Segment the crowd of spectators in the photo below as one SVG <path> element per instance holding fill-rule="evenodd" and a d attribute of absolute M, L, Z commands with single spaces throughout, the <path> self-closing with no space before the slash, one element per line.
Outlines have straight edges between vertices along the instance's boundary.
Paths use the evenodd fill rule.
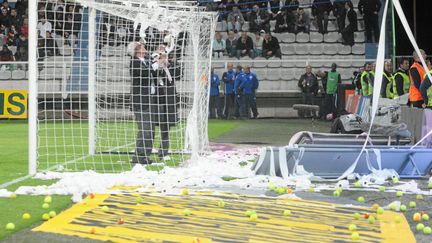
<path fill-rule="evenodd" d="M 353 3 L 349 0 L 311 0 L 309 4 L 300 4 L 298 0 L 222 0 L 220 1 L 206 1 L 205 3 L 208 9 L 214 11 L 219 11 L 219 21 L 226 21 L 226 30 L 228 33 L 228 38 L 224 41 L 220 35 L 216 35 L 216 39 L 213 50 L 217 57 L 224 55 L 239 58 L 245 56 L 253 58 L 260 56 L 267 58 L 270 56 L 262 50 L 266 49 L 262 45 L 269 47 L 269 43 L 263 42 L 259 36 L 272 36 L 271 32 L 278 33 L 310 33 L 312 24 L 316 25 L 319 33 L 324 34 L 328 34 L 328 26 L 329 18 L 331 14 L 335 17 L 335 23 L 337 27 L 337 32 L 341 34 L 343 45 L 353 46 L 355 42 L 354 39 L 354 33 L 359 30 L 358 25 L 358 14 L 363 16 L 365 28 L 365 36 L 366 42 L 377 42 L 379 37 L 378 16 L 381 6 L 380 0 L 360 0 L 357 7 L 359 12 L 355 11 Z M 279 43 L 279 41 L 273 37 L 267 37 L 271 39 L 270 44 L 270 48 L 273 53 L 280 52 Z M 274 21 L 274 28 L 271 27 L 270 21 Z M 246 21 L 249 23 L 248 28 L 244 26 Z M 271 56 L 281 57 L 281 55 L 272 54 Z M 255 34 L 255 38 L 248 38 L 244 35 L 251 37 Z M 279 51 L 275 51 L 278 47 Z M 221 48 L 225 46 L 224 50 Z"/>

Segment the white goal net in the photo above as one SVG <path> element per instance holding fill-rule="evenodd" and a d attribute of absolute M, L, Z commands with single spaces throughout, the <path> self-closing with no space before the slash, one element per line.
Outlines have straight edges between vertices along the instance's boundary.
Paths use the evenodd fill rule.
<path fill-rule="evenodd" d="M 38 171 L 46 170 L 118 172 L 130 169 L 135 163 L 150 164 L 157 170 L 165 165 L 176 166 L 207 151 L 208 147 L 207 125 L 208 107 L 208 91 L 207 82 L 210 72 L 211 50 L 216 14 L 203 11 L 189 1 L 84 0 L 64 1 L 47 1 L 37 0 L 37 28 L 38 32 L 37 47 L 37 89 L 29 92 L 37 92 L 38 103 L 36 161 Z"/>

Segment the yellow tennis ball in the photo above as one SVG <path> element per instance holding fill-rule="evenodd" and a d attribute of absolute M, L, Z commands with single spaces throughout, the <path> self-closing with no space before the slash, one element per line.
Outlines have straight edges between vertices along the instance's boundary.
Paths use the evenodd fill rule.
<path fill-rule="evenodd" d="M 183 188 L 185 189 L 182 189 L 182 195 L 186 196 L 189 195 L 189 190 L 187 188 Z"/>
<path fill-rule="evenodd" d="M 258 215 L 256 214 L 251 214 L 249 218 L 251 221 L 256 221 L 258 219 Z"/>
<path fill-rule="evenodd" d="M 15 229 L 15 225 L 13 223 L 9 223 L 5 226 L 6 230 L 14 230 Z"/>
<path fill-rule="evenodd" d="M 56 212 L 55 211 L 51 211 L 47 214 L 49 214 L 50 218 L 52 218 L 56 216 Z"/>
<path fill-rule="evenodd" d="M 108 212 L 109 211 L 109 207 L 107 206 L 103 206 L 102 209 L 103 212 Z"/>
<path fill-rule="evenodd" d="M 360 236 L 358 232 L 353 232 L 351 235 L 352 240 L 359 240 L 360 238 Z"/>
<path fill-rule="evenodd" d="M 46 196 L 44 199 L 44 203 L 51 203 L 52 201 L 52 197 L 50 196 Z"/>
<path fill-rule="evenodd" d="M 47 203 L 44 203 L 42 206 L 43 209 L 47 209 L 51 206 Z"/>
<path fill-rule="evenodd" d="M 49 220 L 50 218 L 49 214 L 46 213 L 42 215 L 42 219 L 45 221 Z"/>
<path fill-rule="evenodd" d="M 27 220 L 31 218 L 31 215 L 29 213 L 25 213 L 22 215 L 22 219 Z"/>

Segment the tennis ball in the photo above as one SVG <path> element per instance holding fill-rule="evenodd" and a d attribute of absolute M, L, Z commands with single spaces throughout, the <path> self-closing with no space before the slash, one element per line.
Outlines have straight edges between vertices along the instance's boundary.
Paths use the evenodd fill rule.
<path fill-rule="evenodd" d="M 96 232 L 96 230 L 93 226 L 89 231 L 90 234 L 95 234 Z"/>
<path fill-rule="evenodd" d="M 396 194 L 397 197 L 402 197 L 403 196 L 403 192 L 401 191 L 397 191 Z"/>
<path fill-rule="evenodd" d="M 190 216 L 191 215 L 191 211 L 188 209 L 184 209 L 183 211 L 183 215 L 186 216 Z"/>
<path fill-rule="evenodd" d="M 95 194 L 94 193 L 90 193 L 89 196 L 90 199 L 94 199 L 95 198 Z"/>
<path fill-rule="evenodd" d="M 22 215 L 22 219 L 27 220 L 31 218 L 31 215 L 29 213 L 25 213 Z"/>
<path fill-rule="evenodd" d="M 431 227 L 427 226 L 429 227 L 424 227 L 423 232 L 425 235 L 430 235 L 432 232 L 432 231 Z"/>
<path fill-rule="evenodd" d="M 401 217 L 400 216 L 396 216 L 395 219 L 395 223 L 400 223 L 401 221 Z"/>
<path fill-rule="evenodd" d="M 421 194 L 417 194 L 419 195 L 416 195 L 416 199 L 419 200 L 423 200 L 424 199 L 422 195 Z"/>
<path fill-rule="evenodd" d="M 42 219 L 45 221 L 49 220 L 50 218 L 49 214 L 46 213 L 42 215 Z"/>
<path fill-rule="evenodd" d="M 349 231 L 356 231 L 357 230 L 357 226 L 354 224 L 350 224 L 348 227 Z"/>
<path fill-rule="evenodd" d="M 389 205 L 389 209 L 395 211 L 397 207 L 396 204 L 393 203 Z"/>
<path fill-rule="evenodd" d="M 357 199 L 358 202 L 364 203 L 365 202 L 365 198 L 363 196 L 359 196 Z"/>
<path fill-rule="evenodd" d="M 374 216 L 369 216 L 368 221 L 370 224 L 376 223 L 375 222 L 376 220 Z"/>
<path fill-rule="evenodd" d="M 283 213 L 284 216 L 291 216 L 292 215 L 291 210 L 284 210 Z"/>
<path fill-rule="evenodd" d="M 47 203 L 44 203 L 42 206 L 43 209 L 47 209 L 51 206 Z"/>
<path fill-rule="evenodd" d="M 377 210 L 377 214 L 383 214 L 384 213 L 384 209 L 381 207 L 380 206 Z"/>
<path fill-rule="evenodd" d="M 422 216 L 422 220 L 427 221 L 429 220 L 429 215 L 427 214 L 423 214 Z"/>
<path fill-rule="evenodd" d="M 252 221 L 256 221 L 258 219 L 258 215 L 255 213 L 256 214 L 251 214 L 249 217 L 250 220 Z"/>
<path fill-rule="evenodd" d="M 309 187 L 308 192 L 315 192 L 315 188 L 311 187 Z"/>
<path fill-rule="evenodd" d="M 361 215 L 359 213 L 355 213 L 353 216 L 355 220 L 356 218 L 356 220 L 360 219 Z"/>
<path fill-rule="evenodd" d="M 276 192 L 277 190 L 277 194 L 284 194 L 285 193 L 285 189 L 282 187 L 277 187 Z"/>
<path fill-rule="evenodd" d="M 420 223 L 419 222 L 416 226 L 417 231 L 423 231 L 424 227 L 425 227 L 424 224 Z"/>
<path fill-rule="evenodd" d="M 335 189 L 337 190 L 335 191 L 339 191 L 337 192 L 342 193 L 343 189 L 339 187 Z"/>
<path fill-rule="evenodd" d="M 393 177 L 392 179 L 393 183 L 396 183 L 400 180 L 396 177 Z"/>
<path fill-rule="evenodd" d="M 270 191 L 274 191 L 275 190 L 275 186 L 273 182 L 270 182 L 268 186 L 268 187 Z"/>
<path fill-rule="evenodd" d="M 182 195 L 185 196 L 189 195 L 189 190 L 186 188 L 185 187 L 182 191 Z"/>
<path fill-rule="evenodd" d="M 416 206 L 416 202 L 412 201 L 409 202 L 409 207 L 411 208 L 415 208 Z"/>
<path fill-rule="evenodd" d="M 143 203 L 141 202 L 143 201 L 141 197 L 137 197 L 136 199 L 136 203 L 139 204 Z"/>
<path fill-rule="evenodd" d="M 421 216 L 420 213 L 415 213 L 413 216 L 413 221 L 415 222 L 419 222 L 421 220 Z"/>
<path fill-rule="evenodd" d="M 15 225 L 13 223 L 9 223 L 5 226 L 6 230 L 14 230 L 15 229 Z"/>
<path fill-rule="evenodd" d="M 256 214 L 256 211 L 252 210 L 247 210 L 245 213 L 246 216 L 250 217 L 250 215 L 255 214 Z"/>
<path fill-rule="evenodd" d="M 221 199 L 218 203 L 218 207 L 223 208 L 225 207 L 225 202 L 222 200 Z"/>
<path fill-rule="evenodd" d="M 358 240 L 360 239 L 360 236 L 358 232 L 353 232 L 351 235 L 352 240 L 355 240 L 353 241 Z"/>
<path fill-rule="evenodd" d="M 354 184 L 354 187 L 361 187 L 362 185 L 360 181 L 356 181 Z"/>
<path fill-rule="evenodd" d="M 375 203 L 376 204 L 373 204 L 372 208 L 373 206 L 373 209 L 377 210 L 379 208 L 379 204 Z"/>
<path fill-rule="evenodd" d="M 44 203 L 51 203 L 52 201 L 52 197 L 50 196 L 46 196 L 44 199 Z"/>
<path fill-rule="evenodd" d="M 428 183 L 428 189 L 432 189 L 432 181 Z"/>
<path fill-rule="evenodd" d="M 16 193 L 11 193 L 10 196 L 10 198 L 16 198 L 17 197 Z"/>
<path fill-rule="evenodd" d="M 50 218 L 52 218 L 56 216 L 56 212 L 55 211 L 51 211 L 47 214 L 49 214 Z"/>
<path fill-rule="evenodd" d="M 400 207 L 400 211 L 405 212 L 407 208 L 406 205 L 402 204 Z"/>
<path fill-rule="evenodd" d="M 333 196 L 337 196 L 336 197 L 340 196 L 340 192 L 336 190 L 336 191 L 333 192 Z"/>
<path fill-rule="evenodd" d="M 103 206 L 102 209 L 103 212 L 108 212 L 109 211 L 109 207 L 107 206 Z"/>
<path fill-rule="evenodd" d="M 386 188 L 385 186 L 381 186 L 377 189 L 381 192 L 383 192 L 387 189 Z"/>

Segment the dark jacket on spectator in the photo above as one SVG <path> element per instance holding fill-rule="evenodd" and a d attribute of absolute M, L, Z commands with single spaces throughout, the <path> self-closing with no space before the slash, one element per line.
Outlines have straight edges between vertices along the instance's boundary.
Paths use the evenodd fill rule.
<path fill-rule="evenodd" d="M 247 42 L 243 42 L 241 37 L 239 38 L 238 38 L 236 46 L 237 51 L 238 50 L 245 50 L 243 49 L 252 50 L 253 48 L 253 41 L 251 37 L 249 36 L 247 36 L 246 41 Z"/>
<path fill-rule="evenodd" d="M 358 8 L 361 14 L 363 15 L 363 14 L 367 16 L 374 15 L 374 12 L 379 12 L 381 7 L 381 1 L 379 0 L 360 0 L 359 5 L 358 3 Z"/>
<path fill-rule="evenodd" d="M 298 87 L 300 87 L 303 93 L 312 93 L 316 94 L 318 90 L 318 81 L 315 75 L 312 73 L 309 75 L 308 76 L 305 72 L 300 78 L 298 82 Z M 304 80 L 304 85 L 303 83 Z"/>
<path fill-rule="evenodd" d="M 262 50 L 263 48 L 263 53 L 266 53 L 268 51 L 272 51 L 274 54 L 279 48 L 280 50 L 280 47 L 278 39 L 276 37 L 272 36 L 270 40 L 268 42 L 265 38 L 263 41 L 263 43 Z"/>
<path fill-rule="evenodd" d="M 14 57 L 12 51 L 7 48 L 8 47 L 4 45 L 2 50 L 0 52 L 0 61 L 14 61 Z"/>
<path fill-rule="evenodd" d="M 347 14 L 348 19 L 349 23 L 347 27 L 351 28 L 353 32 L 358 31 L 358 25 L 357 16 L 356 12 L 352 9 L 350 9 Z"/>
<path fill-rule="evenodd" d="M 330 0 L 314 0 L 313 4 L 312 5 L 312 14 L 315 16 L 320 15 L 325 13 L 323 12 L 327 12 L 329 15 L 333 8 L 333 6 Z"/>

